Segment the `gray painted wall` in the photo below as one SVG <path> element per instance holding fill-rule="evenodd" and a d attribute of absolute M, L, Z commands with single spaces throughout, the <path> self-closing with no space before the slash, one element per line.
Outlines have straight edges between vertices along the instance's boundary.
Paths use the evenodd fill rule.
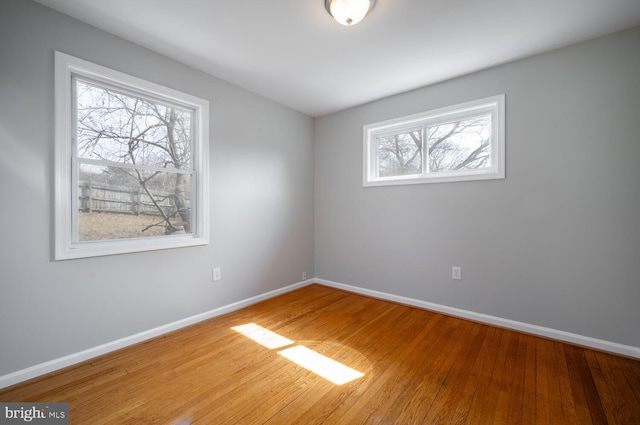
<path fill-rule="evenodd" d="M 640 253 L 640 138 L 635 131 L 640 118 L 640 28 L 624 32 L 389 98 L 315 120 L 311 118 L 31 2 L 0 0 L 0 192 L 3 202 L 0 219 L 0 376 L 159 326 L 297 282 L 306 270 L 315 277 L 640 347 L 640 279 L 636 271 Z M 57 262 L 53 262 L 53 62 L 55 49 L 210 100 L 211 104 L 211 242 L 210 246 Z M 362 125 L 492 95 L 507 95 L 507 180 L 362 188 Z M 463 266 L 463 281 L 453 284 L 450 279 L 451 265 Z M 222 266 L 223 280 L 214 285 L 210 280 L 212 266 Z"/>
<path fill-rule="evenodd" d="M 0 214 L 0 376 L 143 331 L 298 282 L 303 271 L 314 274 L 313 120 L 309 117 L 31 2 L 20 0 L 3 0 L 0 4 L 0 191 L 2 202 Z M 54 49 L 210 100 L 211 242 L 208 246 L 57 262 L 53 261 L 53 237 Z M 222 266 L 222 281 L 211 283 L 211 267 Z"/>
<path fill-rule="evenodd" d="M 640 348 L 640 169 L 640 28 L 631 30 L 412 91 L 315 120 L 316 277 L 323 279 L 629 345 Z M 506 93 L 506 180 L 362 188 L 362 125 L 503 93 Z M 462 266 L 463 281 L 452 283 L 451 266 Z"/>

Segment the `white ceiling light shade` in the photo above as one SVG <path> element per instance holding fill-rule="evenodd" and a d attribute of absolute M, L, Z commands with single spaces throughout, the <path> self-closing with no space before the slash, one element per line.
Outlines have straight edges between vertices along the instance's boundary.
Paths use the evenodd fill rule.
<path fill-rule="evenodd" d="M 376 0 L 325 0 L 325 7 L 334 19 L 339 23 L 346 26 L 354 25 L 361 21 L 374 6 Z"/>

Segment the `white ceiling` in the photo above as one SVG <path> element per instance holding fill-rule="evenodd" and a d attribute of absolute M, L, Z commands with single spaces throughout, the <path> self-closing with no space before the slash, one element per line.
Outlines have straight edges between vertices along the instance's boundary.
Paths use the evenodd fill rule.
<path fill-rule="evenodd" d="M 345 27 L 335 22 L 325 10 L 322 0 L 37 0 L 40 3 L 143 46 L 312 116 L 319 116 L 377 99 L 585 40 L 640 25 L 640 0 L 378 0 L 372 12 L 357 26 Z"/>

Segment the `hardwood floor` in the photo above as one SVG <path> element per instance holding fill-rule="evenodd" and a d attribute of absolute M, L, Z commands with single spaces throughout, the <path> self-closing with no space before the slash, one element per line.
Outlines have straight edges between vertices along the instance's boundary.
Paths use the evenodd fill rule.
<path fill-rule="evenodd" d="M 318 285 L 312 285 L 243 309 L 87 362 L 47 376 L 0 391 L 0 401 L 69 402 L 71 424 L 508 424 L 640 424 L 640 361 L 633 360 L 350 293 Z M 365 376 L 340 386 L 303 368 L 277 353 L 285 348 L 302 345 L 358 371 Z M 294 342 L 286 347 L 268 348 L 230 328 L 253 322 Z"/>

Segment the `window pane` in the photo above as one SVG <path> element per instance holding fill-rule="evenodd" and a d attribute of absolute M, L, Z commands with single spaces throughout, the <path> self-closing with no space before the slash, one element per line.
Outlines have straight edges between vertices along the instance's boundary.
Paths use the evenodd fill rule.
<path fill-rule="evenodd" d="M 78 241 L 86 241 L 124 239 L 174 234 L 192 233 L 191 218 L 191 175 L 168 172 L 151 172 L 138 169 L 83 164 L 79 166 L 78 191 Z"/>
<path fill-rule="evenodd" d="M 422 174 L 422 136 L 420 128 L 391 135 L 381 136 L 376 136 L 376 140 L 378 159 L 378 177 L 396 176 L 418 174 Z"/>
<path fill-rule="evenodd" d="M 77 108 L 77 156 L 81 158 L 164 168 L 191 169 L 192 111 L 104 88 L 81 80 L 76 80 Z"/>
<path fill-rule="evenodd" d="M 429 159 L 428 160 L 429 172 L 442 172 L 490 168 L 491 164 L 491 114 L 487 114 L 428 127 L 427 140 Z"/>

